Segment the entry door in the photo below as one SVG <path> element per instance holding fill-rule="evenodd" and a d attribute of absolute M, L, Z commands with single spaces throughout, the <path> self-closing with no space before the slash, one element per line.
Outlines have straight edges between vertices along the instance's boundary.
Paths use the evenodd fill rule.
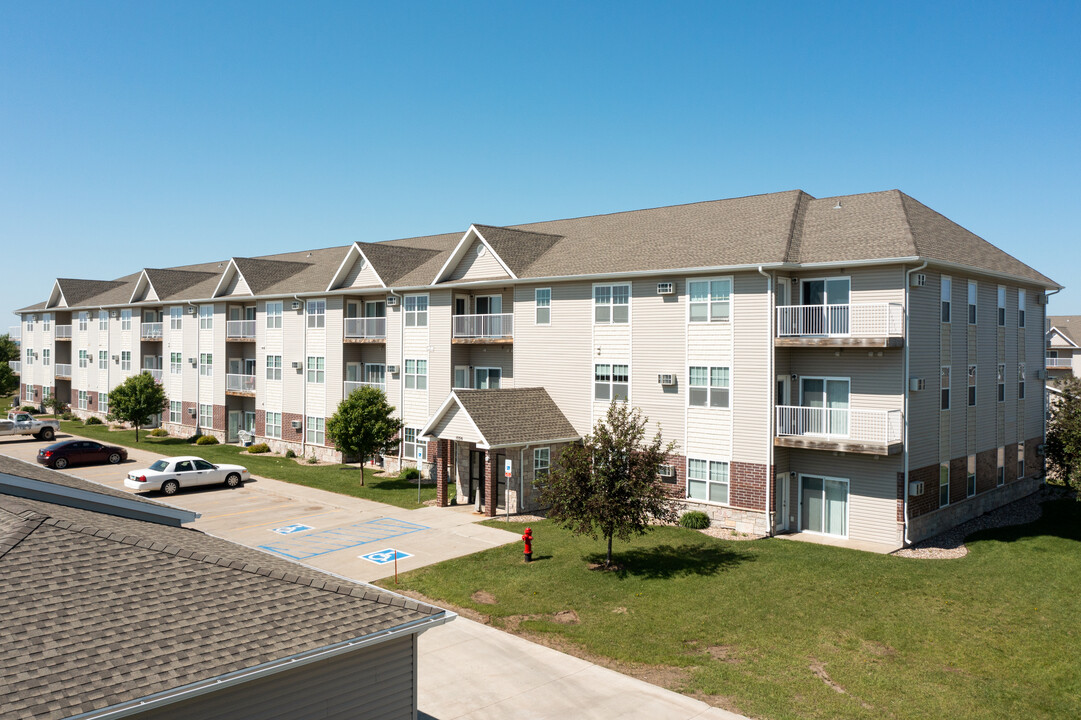
<path fill-rule="evenodd" d="M 454 315 L 464 315 L 468 314 L 468 299 L 464 297 L 454 297 Z"/>
<path fill-rule="evenodd" d="M 812 334 L 841 335 L 848 335 L 849 328 L 850 277 L 815 279 L 802 281 L 801 300 L 803 306 L 822 306 L 820 318 L 816 318 L 816 326 L 820 321 L 821 327 L 815 327 Z"/>
<path fill-rule="evenodd" d="M 229 374 L 238 375 L 243 374 L 242 369 L 244 364 L 244 360 L 240 358 L 230 358 L 228 361 L 228 368 L 227 373 Z"/>
<path fill-rule="evenodd" d="M 243 413 L 240 411 L 234 411 L 230 410 L 227 416 L 227 442 L 234 442 L 238 441 L 239 437 L 238 433 L 241 427 Z"/>
<path fill-rule="evenodd" d="M 471 386 L 469 380 L 469 370 L 468 366 L 454 366 L 454 383 L 453 387 L 456 389 L 469 389 Z"/>
<path fill-rule="evenodd" d="M 818 412 L 805 413 L 806 417 L 801 418 L 805 432 L 811 434 L 822 434 L 840 436 L 848 436 L 849 396 L 849 379 L 801 378 L 801 407 L 820 409 Z"/>
<path fill-rule="evenodd" d="M 381 364 L 365 364 L 364 369 L 365 374 L 364 379 L 365 382 L 381 385 L 385 385 L 385 365 Z"/>
<path fill-rule="evenodd" d="M 243 308 L 238 306 L 229 306 L 229 315 L 228 319 L 231 321 L 239 321 L 244 319 L 242 315 L 243 311 Z"/>
<path fill-rule="evenodd" d="M 468 500 L 469 504 L 480 504 L 483 508 L 484 500 L 484 472 L 485 466 L 484 457 L 484 453 L 480 451 L 470 450 L 470 465 L 468 495 Z"/>
<path fill-rule="evenodd" d="M 348 362 L 345 369 L 346 373 L 345 380 L 348 382 L 361 382 L 361 374 L 362 364 L 358 362 Z"/>
<path fill-rule="evenodd" d="M 386 317 L 386 308 L 385 301 L 369 301 L 365 303 L 365 317 L 371 318 L 382 317 Z"/>
<path fill-rule="evenodd" d="M 254 321 L 256 318 L 256 306 L 246 306 L 244 309 L 244 319 L 248 321 Z"/>
<path fill-rule="evenodd" d="M 790 493 L 789 484 L 789 477 L 788 473 L 779 473 L 776 477 L 775 520 L 776 532 L 787 532 L 790 530 L 789 523 L 789 497 Z"/>
<path fill-rule="evenodd" d="M 842 537 L 847 537 L 848 501 L 848 480 L 808 476 L 800 476 L 800 530 Z"/>

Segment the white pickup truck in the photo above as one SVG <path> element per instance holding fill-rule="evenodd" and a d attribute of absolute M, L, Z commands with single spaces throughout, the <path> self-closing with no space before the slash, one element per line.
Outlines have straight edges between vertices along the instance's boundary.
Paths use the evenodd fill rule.
<path fill-rule="evenodd" d="M 32 435 L 39 440 L 52 441 L 59 430 L 59 423 L 55 420 L 37 420 L 30 414 L 26 412 L 9 412 L 6 419 L 0 419 L 0 436 L 17 435 Z"/>

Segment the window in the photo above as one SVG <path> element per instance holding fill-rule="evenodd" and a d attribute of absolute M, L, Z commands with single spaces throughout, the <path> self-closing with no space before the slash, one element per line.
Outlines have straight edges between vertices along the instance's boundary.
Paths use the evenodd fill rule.
<path fill-rule="evenodd" d="M 1021 363 L 1018 367 L 1018 399 L 1025 399 L 1025 364 Z"/>
<path fill-rule="evenodd" d="M 204 304 L 199 306 L 199 324 L 200 330 L 209 330 L 213 329 L 213 306 Z"/>
<path fill-rule="evenodd" d="M 25 359 L 24 363 L 29 366 L 33 364 L 33 350 L 29 347 L 25 349 Z"/>
<path fill-rule="evenodd" d="M 199 404 L 199 426 L 202 427 L 212 428 L 213 424 L 213 406 L 210 404 Z"/>
<path fill-rule="evenodd" d="M 427 327 L 428 323 L 428 301 L 429 299 L 427 295 L 408 295 L 404 297 L 405 327 Z"/>
<path fill-rule="evenodd" d="M 1025 476 L 1025 448 L 1024 443 L 1017 443 L 1017 479 L 1023 479 Z"/>
<path fill-rule="evenodd" d="M 594 319 L 596 324 L 625 324 L 629 322 L 629 307 L 630 285 L 599 285 L 594 287 L 594 300 L 595 314 Z"/>
<path fill-rule="evenodd" d="M 182 422 L 182 403 L 179 401 L 170 401 L 169 406 L 169 422 L 178 424 Z"/>
<path fill-rule="evenodd" d="M 266 358 L 266 380 L 282 380 L 282 356 L 278 355 L 268 355 Z"/>
<path fill-rule="evenodd" d="M 454 371 L 454 389 L 466 389 L 470 388 L 469 379 L 469 370 L 468 366 L 455 366 Z"/>
<path fill-rule="evenodd" d="M 308 416 L 306 424 L 306 441 L 309 443 L 323 445 L 325 440 L 325 418 L 319 417 Z"/>
<path fill-rule="evenodd" d="M 976 494 L 976 455 L 969 455 L 967 465 L 967 484 L 966 488 L 967 492 L 967 497 L 970 498 Z"/>
<path fill-rule="evenodd" d="M 725 462 L 709 461 L 697 459 L 687 459 L 687 498 L 718 503 L 728 503 L 729 497 L 729 464 Z"/>
<path fill-rule="evenodd" d="M 35 393 L 33 385 L 26 385 L 24 391 L 24 395 L 25 401 L 30 402 L 34 402 L 34 397 Z"/>
<path fill-rule="evenodd" d="M 423 442 L 418 441 L 418 437 L 419 431 L 415 428 L 407 428 L 403 429 L 404 435 L 403 450 L 403 454 L 405 458 L 420 460 L 424 460 L 425 454 L 425 447 Z"/>
<path fill-rule="evenodd" d="M 729 367 L 690 367 L 689 372 L 689 386 L 688 399 L 691 406 L 707 406 L 715 408 L 729 408 L 730 371 Z"/>
<path fill-rule="evenodd" d="M 265 417 L 265 433 L 266 437 L 280 439 L 282 431 L 282 414 L 279 412 L 266 412 Z"/>
<path fill-rule="evenodd" d="M 182 354 L 179 352 L 170 352 L 170 374 L 180 374 L 182 371 Z"/>
<path fill-rule="evenodd" d="M 51 350 L 47 348 L 42 350 L 41 357 L 42 355 L 42 366 L 49 366 L 51 361 Z"/>
<path fill-rule="evenodd" d="M 551 292 L 550 288 L 539 288 L 535 290 L 535 323 L 538 325 L 549 325 L 551 321 Z"/>
<path fill-rule="evenodd" d="M 33 316 L 26 316 L 26 329 L 28 333 L 33 331 L 34 327 L 34 323 Z"/>
<path fill-rule="evenodd" d="M 266 327 L 269 329 L 282 329 L 283 305 L 283 301 L 266 302 Z"/>
<path fill-rule="evenodd" d="M 977 389 L 976 385 L 977 373 L 977 367 L 974 365 L 968 365 L 968 407 L 975 407 L 977 403 Z"/>
<path fill-rule="evenodd" d="M 1018 291 L 1018 328 L 1024 328 L 1025 326 L 1026 290 L 1020 289 Z"/>
<path fill-rule="evenodd" d="M 1005 326 L 1005 322 L 1006 290 L 1005 286 L 999 285 L 997 291 L 997 314 L 998 326 L 1003 327 Z"/>
<path fill-rule="evenodd" d="M 53 396 L 53 388 L 46 385 L 43 389 L 43 401 L 47 400 Z"/>
<path fill-rule="evenodd" d="M 132 313 L 131 309 L 121 309 L 121 331 L 131 331 Z"/>
<path fill-rule="evenodd" d="M 78 315 L 78 331 L 84 332 L 88 330 L 89 313 L 85 311 L 81 311 Z"/>
<path fill-rule="evenodd" d="M 307 381 L 310 383 L 325 383 L 325 357 L 321 356 L 309 356 L 307 359 Z"/>
<path fill-rule="evenodd" d="M 939 508 L 949 505 L 949 463 L 941 463 L 939 475 Z"/>
<path fill-rule="evenodd" d="M 998 402 L 1004 402 L 1005 398 L 1005 365 L 1000 363 L 997 367 L 997 396 Z"/>
<path fill-rule="evenodd" d="M 325 328 L 326 304 L 326 300 L 309 300 L 306 305 L 307 323 L 307 328 Z"/>
<path fill-rule="evenodd" d="M 121 370 L 131 370 L 131 351 L 121 351 Z"/>
<path fill-rule="evenodd" d="M 108 330 L 109 318 L 107 311 L 101 310 L 98 313 L 98 323 L 99 331 L 104 331 Z"/>
<path fill-rule="evenodd" d="M 106 350 L 98 350 L 98 370 L 106 370 L 108 361 L 108 355 Z"/>
<path fill-rule="evenodd" d="M 534 451 L 533 464 L 534 478 L 534 483 L 547 479 L 550 472 L 550 448 L 546 447 L 544 448 L 536 448 Z"/>
<path fill-rule="evenodd" d="M 44 313 L 42 317 L 42 328 L 44 332 L 49 332 L 51 329 L 52 313 Z"/>
<path fill-rule="evenodd" d="M 79 390 L 77 398 L 78 409 L 83 410 L 88 410 L 88 392 L 84 390 Z"/>
<path fill-rule="evenodd" d="M 501 386 L 501 368 L 475 368 L 475 376 L 476 380 L 475 389 L 499 389 Z"/>
<path fill-rule="evenodd" d="M 407 359 L 405 362 L 405 389 L 427 390 L 427 360 L 417 359 Z"/>
<path fill-rule="evenodd" d="M 88 351 L 84 349 L 85 350 L 79 350 L 78 361 L 78 366 L 81 368 L 88 368 Z"/>
<path fill-rule="evenodd" d="M 950 366 L 941 366 L 940 386 L 941 390 L 941 400 L 940 409 L 944 411 L 950 409 Z"/>
<path fill-rule="evenodd" d="M 213 376 L 213 357 L 212 353 L 201 353 L 199 359 L 199 374 L 202 376 Z"/>
<path fill-rule="evenodd" d="M 951 278 L 947 276 L 941 276 L 941 322 L 946 323 L 951 323 L 951 304 L 952 282 Z"/>
<path fill-rule="evenodd" d="M 728 322 L 730 315 L 731 280 L 727 279 L 719 280 L 697 281 L 688 281 L 689 307 L 689 322 Z"/>
<path fill-rule="evenodd" d="M 595 400 L 607 401 L 612 400 L 627 400 L 629 395 L 629 366 L 625 364 L 595 364 Z"/>
<path fill-rule="evenodd" d="M 1005 448 L 1000 446 L 997 450 L 997 485 L 1001 486 L 1005 484 Z"/>
<path fill-rule="evenodd" d="M 977 324 L 977 282 L 969 280 L 968 283 L 968 324 L 973 325 Z"/>

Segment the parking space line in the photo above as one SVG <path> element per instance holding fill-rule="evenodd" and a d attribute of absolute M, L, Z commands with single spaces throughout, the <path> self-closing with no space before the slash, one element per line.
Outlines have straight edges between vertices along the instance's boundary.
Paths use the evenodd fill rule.
<path fill-rule="evenodd" d="M 243 530 L 267 526 L 268 525 L 280 525 L 283 521 L 279 519 L 235 528 L 231 528 L 231 530 Z M 339 511 L 335 510 L 328 510 L 301 516 L 297 516 L 290 520 L 300 520 L 327 514 L 331 514 Z M 256 510 L 268 511 L 272 510 L 283 509 L 290 506 L 272 506 L 274 507 L 260 508 Z M 216 517 L 226 517 L 226 515 L 214 516 Z M 254 510 L 242 512 L 254 512 Z"/>
<path fill-rule="evenodd" d="M 373 542 L 378 542 L 427 529 L 428 527 L 414 523 L 390 518 L 381 518 L 351 525 L 302 535 L 291 536 L 286 539 L 258 547 L 298 560 L 302 560 L 337 551 Z"/>

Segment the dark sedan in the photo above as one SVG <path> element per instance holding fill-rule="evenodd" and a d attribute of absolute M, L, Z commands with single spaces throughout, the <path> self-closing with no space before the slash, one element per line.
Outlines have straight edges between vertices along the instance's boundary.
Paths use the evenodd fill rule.
<path fill-rule="evenodd" d="M 127 450 L 121 447 L 104 445 L 95 441 L 83 440 L 71 440 L 53 444 L 40 450 L 37 456 L 37 462 L 55 469 L 63 469 L 70 465 L 81 464 L 97 464 L 104 463 L 117 464 L 127 459 Z"/>

